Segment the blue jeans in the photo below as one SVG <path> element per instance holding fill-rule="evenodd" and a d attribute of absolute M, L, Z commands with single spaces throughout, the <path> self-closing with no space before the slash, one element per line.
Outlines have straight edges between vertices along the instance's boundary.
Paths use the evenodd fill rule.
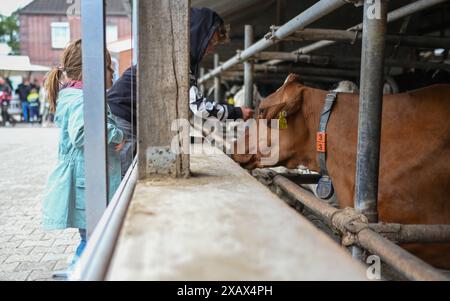
<path fill-rule="evenodd" d="M 122 174 L 122 180 L 132 163 L 136 152 L 136 136 L 134 135 L 132 126 L 130 122 L 119 117 L 115 116 L 115 120 L 118 127 L 123 133 L 124 139 L 124 146 L 120 153 L 121 166 Z"/>
<path fill-rule="evenodd" d="M 77 258 L 81 257 L 82 254 L 84 250 L 87 243 L 87 237 L 86 230 L 84 229 L 79 229 L 80 238 L 80 242 L 76 250 L 75 256 L 79 257 Z"/>
<path fill-rule="evenodd" d="M 22 107 L 22 111 L 24 120 L 24 122 L 28 122 L 29 120 L 29 105 L 28 101 L 22 101 L 21 103 Z"/>
<path fill-rule="evenodd" d="M 61 279 L 65 279 L 67 280 L 73 272 L 77 263 L 82 255 L 87 243 L 87 237 L 86 230 L 84 229 L 79 229 L 80 238 L 80 242 L 72 259 L 67 270 L 63 271 L 57 271 L 53 273 L 53 278 Z"/>
<path fill-rule="evenodd" d="M 30 121 L 34 121 L 38 119 L 39 115 L 39 107 L 37 106 L 29 106 L 29 115 Z"/>

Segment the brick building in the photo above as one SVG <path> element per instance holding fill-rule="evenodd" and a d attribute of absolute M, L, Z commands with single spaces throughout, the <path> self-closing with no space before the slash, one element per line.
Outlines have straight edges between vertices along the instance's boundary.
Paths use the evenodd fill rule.
<path fill-rule="evenodd" d="M 51 67 L 59 65 L 59 59 L 65 46 L 72 40 L 81 37 L 81 25 L 79 14 L 81 1 L 73 0 L 35 0 L 19 11 L 20 33 L 20 48 L 21 54 L 29 56 L 32 64 L 42 65 Z M 131 34 L 130 4 L 128 0 L 106 0 L 107 7 L 106 30 L 107 42 L 128 38 Z"/>

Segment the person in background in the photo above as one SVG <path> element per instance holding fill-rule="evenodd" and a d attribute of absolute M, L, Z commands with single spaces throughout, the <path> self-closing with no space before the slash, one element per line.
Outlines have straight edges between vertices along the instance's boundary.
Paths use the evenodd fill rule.
<path fill-rule="evenodd" d="M 78 228 L 80 236 L 80 243 L 73 258 L 68 271 L 54 272 L 54 277 L 67 278 L 73 270 L 87 243 L 86 224 L 84 144 L 85 146 L 84 123 L 84 103 L 82 75 L 82 41 L 79 39 L 69 44 L 62 55 L 61 66 L 52 70 L 49 74 L 46 83 L 46 88 L 50 105 L 50 110 L 55 113 L 55 123 L 61 129 L 60 134 L 58 162 L 54 170 L 48 179 L 43 200 L 43 227 L 47 230 L 58 230 L 70 228 Z M 118 153 L 123 146 L 123 134 L 117 127 L 109 110 L 107 110 L 108 173 L 109 177 L 108 195 L 111 200 L 121 181 L 121 167 Z M 107 62 L 107 88 L 112 85 L 111 55 L 106 50 L 105 55 Z M 109 200 L 97 200 L 101 202 Z"/>
<path fill-rule="evenodd" d="M 29 111 L 28 100 L 27 98 L 31 91 L 33 87 L 33 86 L 28 78 L 23 78 L 23 82 L 19 85 L 16 91 L 16 94 L 18 94 L 22 105 L 22 109 L 23 121 L 25 122 L 29 122 Z"/>
<path fill-rule="evenodd" d="M 10 123 L 15 124 L 15 120 L 10 116 L 8 111 L 10 102 L 12 98 L 11 92 L 11 88 L 7 82 L 3 77 L 0 77 L 0 102 L 2 121 L 3 126 L 9 126 L 12 124 Z"/>
<path fill-rule="evenodd" d="M 50 104 L 48 100 L 47 93 L 45 88 L 41 88 L 39 92 L 40 110 L 40 114 L 42 117 L 42 127 L 46 127 L 50 125 L 48 124 L 53 122 L 53 114 L 50 110 Z M 45 77 L 43 82 L 45 83 L 47 77 Z"/>
<path fill-rule="evenodd" d="M 41 88 L 41 86 L 39 80 L 36 78 L 33 80 L 32 87 L 36 89 L 38 93 L 40 92 Z"/>
<path fill-rule="evenodd" d="M 8 84 L 12 91 L 13 87 L 13 84 L 10 78 L 8 77 L 6 77 L 5 80 L 7 84 Z"/>
<path fill-rule="evenodd" d="M 190 43 L 190 108 L 195 115 L 205 119 L 211 117 L 215 117 L 221 121 L 242 119 L 247 120 L 253 117 L 254 113 L 252 109 L 245 107 L 236 107 L 226 104 L 219 104 L 218 100 L 206 99 L 198 87 L 197 82 L 199 71 L 199 67 L 202 60 L 208 55 L 214 53 L 216 46 L 229 42 L 229 28 L 224 22 L 222 18 L 215 12 L 207 8 L 191 8 L 190 35 L 191 36 Z"/>
<path fill-rule="evenodd" d="M 37 89 L 38 88 L 32 88 L 27 98 L 29 110 L 29 114 L 30 122 L 38 122 L 39 116 L 39 108 L 40 104 L 39 99 L 39 95 Z"/>

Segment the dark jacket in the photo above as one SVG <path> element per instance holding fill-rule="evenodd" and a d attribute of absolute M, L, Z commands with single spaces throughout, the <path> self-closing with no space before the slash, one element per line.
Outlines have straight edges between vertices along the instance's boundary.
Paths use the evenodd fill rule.
<path fill-rule="evenodd" d="M 215 101 L 205 98 L 199 89 L 197 84 L 199 65 L 204 56 L 209 43 L 214 33 L 221 24 L 223 24 L 223 21 L 219 15 L 213 11 L 207 8 L 191 8 L 190 35 L 190 86 L 190 109 L 195 115 L 204 118 L 215 117 L 222 121 L 229 119 L 233 119 L 234 120 L 242 118 L 242 110 L 233 106 L 219 104 Z"/>
<path fill-rule="evenodd" d="M 137 92 L 136 91 L 137 86 L 136 83 L 136 67 L 129 67 L 123 74 L 114 84 L 108 92 L 107 97 L 108 101 L 111 111 L 114 115 L 123 119 L 133 124 L 136 129 L 136 108 L 137 104 L 136 99 Z"/>
<path fill-rule="evenodd" d="M 205 98 L 197 87 L 197 75 L 200 63 L 203 58 L 210 40 L 218 27 L 223 21 L 216 13 L 209 9 L 205 8 L 192 8 L 191 12 L 190 35 L 191 33 L 190 56 L 190 86 L 190 109 L 194 114 L 203 118 L 215 117 L 222 121 L 229 119 L 238 119 L 242 118 L 242 113 L 241 109 L 226 105 L 222 105 Z M 113 114 L 131 123 L 136 127 L 136 67 L 127 69 L 119 80 L 118 79 L 108 93 L 108 102 Z"/>
<path fill-rule="evenodd" d="M 25 85 L 23 83 L 19 85 L 16 91 L 16 92 L 19 96 L 20 100 L 23 102 L 27 102 L 27 98 L 33 88 L 35 88 L 36 87 L 32 84 Z"/>

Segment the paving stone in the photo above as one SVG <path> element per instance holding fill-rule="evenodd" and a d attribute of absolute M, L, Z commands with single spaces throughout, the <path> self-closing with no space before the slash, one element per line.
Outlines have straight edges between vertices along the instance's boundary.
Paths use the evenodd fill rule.
<path fill-rule="evenodd" d="M 48 254 L 46 253 L 53 254 L 65 254 L 65 252 L 68 246 L 66 245 L 62 245 L 60 246 L 42 247 L 34 247 L 30 253 L 31 255 L 38 254 Z"/>
<path fill-rule="evenodd" d="M 67 269 L 69 265 L 69 261 L 72 259 L 68 258 L 67 260 L 58 260 L 54 268 L 54 271 L 60 271 L 65 270 Z"/>
<path fill-rule="evenodd" d="M 33 247 L 28 247 L 24 248 L 0 248 L 0 255 L 12 255 L 16 254 L 27 255 L 32 251 Z"/>
<path fill-rule="evenodd" d="M 53 271 L 41 271 L 33 270 L 27 278 L 26 280 L 29 281 L 51 281 L 52 277 Z"/>
<path fill-rule="evenodd" d="M 31 272 L 32 271 L 24 271 L 22 272 L 0 272 L 0 281 L 25 281 L 28 277 Z"/>
<path fill-rule="evenodd" d="M 11 129 L 0 128 L 0 135 L 2 142 L 0 146 L 0 153 L 2 157 L 0 163 L 0 280 L 52 280 L 51 273 L 58 265 L 58 269 L 66 269 L 68 260 L 72 256 L 79 241 L 74 236 L 79 232 L 75 229 L 51 231 L 44 231 L 42 227 L 42 201 L 44 188 L 50 171 L 55 165 L 57 157 L 57 144 L 59 133 L 58 129 L 28 128 L 19 125 L 15 128 Z M 18 164 L 18 158 L 27 164 Z"/>
<path fill-rule="evenodd" d="M 0 255 L 0 264 L 4 263 L 4 261 L 10 256 L 8 255 Z"/>
<path fill-rule="evenodd" d="M 42 254 L 38 254 L 20 255 L 13 255 L 9 256 L 5 262 L 5 263 L 26 262 L 41 262 L 41 261 L 45 254 L 41 253 Z"/>
<path fill-rule="evenodd" d="M 16 241 L 18 240 L 25 241 L 29 240 L 34 241 L 38 241 L 42 239 L 44 240 L 43 237 L 43 235 L 39 234 L 37 235 L 32 234 L 28 235 L 15 235 L 9 240 L 12 241 Z"/>
<path fill-rule="evenodd" d="M 15 270 L 16 271 L 18 272 L 23 271 L 39 270 L 40 271 L 52 271 L 55 265 L 56 265 L 56 261 L 49 261 L 45 262 L 38 262 L 40 263 L 32 262 L 23 262 L 19 264 Z"/>
<path fill-rule="evenodd" d="M 69 255 L 67 254 L 57 254 L 47 253 L 42 257 L 40 261 L 42 262 L 51 261 L 67 260 L 69 257 Z"/>
<path fill-rule="evenodd" d="M 20 263 L 19 262 L 16 262 L 12 263 L 4 263 L 0 264 L 0 272 L 13 272 L 18 267 Z"/>
<path fill-rule="evenodd" d="M 48 247 L 52 246 L 55 242 L 54 238 L 50 240 L 42 240 L 28 241 L 24 241 L 21 245 L 21 247 Z"/>
<path fill-rule="evenodd" d="M 70 239 L 57 239 L 55 240 L 54 241 L 53 247 L 54 246 L 69 245 L 74 244 L 74 240 Z"/>
<path fill-rule="evenodd" d="M 12 237 L 13 239 L 13 235 L 4 235 L 0 236 L 0 244 L 2 244 L 9 241 L 9 239 L 10 241 Z"/>
<path fill-rule="evenodd" d="M 72 245 L 68 246 L 66 250 L 65 249 L 65 254 L 74 254 L 76 250 L 78 245 Z"/>
<path fill-rule="evenodd" d="M 0 244 L 0 250 L 5 249 L 17 248 L 18 247 L 24 242 L 22 241 L 7 241 L 9 242 L 4 242 Z"/>

